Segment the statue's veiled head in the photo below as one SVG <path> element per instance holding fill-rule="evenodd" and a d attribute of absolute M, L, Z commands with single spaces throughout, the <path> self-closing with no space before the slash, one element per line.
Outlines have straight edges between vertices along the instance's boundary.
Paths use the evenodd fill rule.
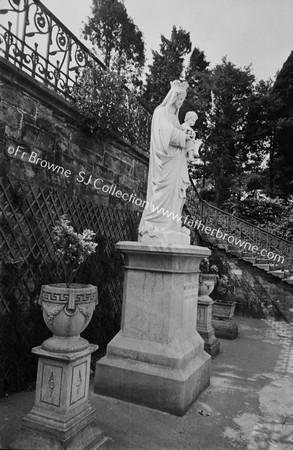
<path fill-rule="evenodd" d="M 163 101 L 159 106 L 168 108 L 171 104 L 172 105 L 174 106 L 177 114 L 185 99 L 187 93 L 188 83 L 186 82 L 182 82 L 178 80 L 175 80 L 170 82 L 171 87 L 168 93 Z"/>

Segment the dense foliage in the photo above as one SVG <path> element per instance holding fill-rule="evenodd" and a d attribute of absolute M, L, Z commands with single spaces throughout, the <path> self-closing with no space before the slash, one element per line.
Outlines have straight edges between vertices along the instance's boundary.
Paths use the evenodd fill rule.
<path fill-rule="evenodd" d="M 218 278 L 217 283 L 215 287 L 215 292 L 216 300 L 222 303 L 225 303 L 230 301 L 231 296 L 233 292 L 233 288 L 227 275 L 223 275 Z"/>
<path fill-rule="evenodd" d="M 93 132 L 104 134 L 118 132 L 132 141 L 135 134 L 135 125 L 133 121 L 133 110 L 137 106 L 137 101 L 134 95 L 125 89 L 121 82 L 120 78 L 112 72 L 106 71 L 102 68 L 98 66 L 93 66 L 85 69 L 73 89 L 72 96 L 78 109 L 83 117 L 85 125 Z"/>
<path fill-rule="evenodd" d="M 238 179 L 243 171 L 243 166 L 247 159 L 247 149 L 245 145 L 245 133 L 246 117 L 252 92 L 252 85 L 255 77 L 250 73 L 250 68 L 240 69 L 224 58 L 222 64 L 218 65 L 213 69 L 211 74 L 213 98 L 212 110 L 209 119 L 211 123 L 212 131 L 206 147 L 206 157 L 207 163 L 206 167 L 207 175 L 212 178 L 216 195 L 216 205 L 221 206 L 231 196 Z"/>
<path fill-rule="evenodd" d="M 204 258 L 200 263 L 199 268 L 201 273 L 206 274 L 217 274 L 218 272 L 218 268 L 215 264 L 211 265 L 210 262 L 209 258 Z"/>
<path fill-rule="evenodd" d="M 236 216 L 270 232 L 280 237 L 293 241 L 293 204 L 292 200 L 286 201 L 278 197 L 273 199 L 263 195 L 260 197 L 257 195 L 251 195 L 235 202 L 234 205 L 233 211 Z"/>
<path fill-rule="evenodd" d="M 275 119 L 272 129 L 272 134 L 275 157 L 274 177 L 275 191 L 283 196 L 293 193 L 293 154 L 292 150 L 293 142 L 293 51 L 285 62 L 277 77 L 272 89 L 271 97 L 278 102 L 274 109 Z"/>
<path fill-rule="evenodd" d="M 116 72 L 123 77 L 124 81 L 134 88 L 141 85 L 140 77 L 145 63 L 145 47 L 142 34 L 131 18 L 129 17 L 123 1 L 115 0 L 92 0 L 92 13 L 83 29 L 83 36 L 90 40 L 99 56 L 101 56 L 106 67 Z"/>
<path fill-rule="evenodd" d="M 174 25 L 170 39 L 168 39 L 162 35 L 161 36 L 160 52 L 157 51 L 153 51 L 153 63 L 149 66 L 150 72 L 146 76 L 146 87 L 144 95 L 144 99 L 154 108 L 163 100 L 170 88 L 170 82 L 175 79 L 179 79 L 183 71 L 184 60 L 184 56 L 188 54 L 191 50 L 190 33 L 181 28 L 177 29 Z"/>

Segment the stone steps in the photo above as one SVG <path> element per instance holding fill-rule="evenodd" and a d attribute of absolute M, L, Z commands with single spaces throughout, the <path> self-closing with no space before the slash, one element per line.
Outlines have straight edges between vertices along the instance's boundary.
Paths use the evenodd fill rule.
<path fill-rule="evenodd" d="M 280 270 L 270 270 L 268 273 L 279 278 L 283 279 L 285 276 L 285 275 L 284 271 Z M 288 282 L 288 279 L 287 280 Z"/>
<path fill-rule="evenodd" d="M 216 238 L 212 236 L 207 236 L 205 232 L 198 231 L 199 235 L 203 241 L 213 245 L 217 248 L 223 250 L 228 253 L 249 263 L 254 267 L 265 272 L 274 277 L 281 279 L 285 283 L 293 286 L 293 274 L 286 272 L 288 271 L 283 270 L 281 265 L 275 264 L 271 264 L 269 260 L 257 258 L 252 252 L 243 251 L 237 246 L 228 243 Z"/>

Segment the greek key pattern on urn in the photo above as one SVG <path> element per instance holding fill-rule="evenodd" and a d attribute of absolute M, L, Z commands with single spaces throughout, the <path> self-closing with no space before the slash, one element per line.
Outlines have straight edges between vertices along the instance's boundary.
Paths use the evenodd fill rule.
<path fill-rule="evenodd" d="M 42 287 L 40 296 L 39 301 L 39 303 L 41 303 L 45 301 L 52 302 L 58 302 L 67 303 L 69 299 L 69 293 L 63 292 L 54 292 L 48 291 L 44 288 Z"/>
<path fill-rule="evenodd" d="M 96 292 L 93 292 L 89 293 L 82 293 L 76 294 L 75 299 L 76 302 L 84 303 L 87 302 L 92 302 L 96 301 Z"/>

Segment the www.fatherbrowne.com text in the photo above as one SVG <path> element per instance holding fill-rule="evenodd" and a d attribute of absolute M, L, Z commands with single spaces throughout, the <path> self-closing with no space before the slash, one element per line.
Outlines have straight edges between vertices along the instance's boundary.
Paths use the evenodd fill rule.
<path fill-rule="evenodd" d="M 176 214 L 172 211 L 165 210 L 164 208 L 152 205 L 152 212 L 157 212 L 165 217 L 170 218 L 178 222 L 182 222 L 182 224 L 215 237 L 217 239 L 227 240 L 228 243 L 238 246 L 243 251 L 255 253 L 259 253 L 261 257 L 266 258 L 269 260 L 282 264 L 284 263 L 284 257 L 273 252 L 269 251 L 269 252 L 265 249 L 259 249 L 259 247 L 241 239 L 236 236 L 232 236 L 218 228 L 218 229 L 213 228 L 202 223 L 201 220 L 195 220 L 188 216 L 183 216 Z M 124 193 L 118 189 L 116 185 L 112 184 L 113 185 L 101 184 L 105 181 L 101 178 L 98 178 L 92 181 L 91 176 L 86 180 L 86 185 L 92 182 L 95 189 L 100 190 L 103 192 L 134 204 L 139 207 L 150 207 L 147 201 L 141 199 L 134 194 Z M 80 171 L 76 182 L 85 182 L 85 173 Z"/>

